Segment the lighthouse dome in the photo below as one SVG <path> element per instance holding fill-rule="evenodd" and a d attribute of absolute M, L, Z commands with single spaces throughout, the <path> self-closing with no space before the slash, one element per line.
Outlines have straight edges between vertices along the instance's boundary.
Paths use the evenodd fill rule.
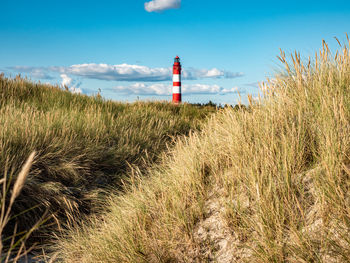
<path fill-rule="evenodd" d="M 174 60 L 175 63 L 179 63 L 180 61 L 180 60 L 179 56 L 176 56 Z"/>

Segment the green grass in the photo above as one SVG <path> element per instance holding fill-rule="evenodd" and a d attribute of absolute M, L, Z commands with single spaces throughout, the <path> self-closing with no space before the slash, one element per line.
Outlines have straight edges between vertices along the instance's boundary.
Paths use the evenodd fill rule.
<path fill-rule="evenodd" d="M 176 106 L 166 102 L 151 102 L 121 103 L 105 100 L 98 95 L 94 97 L 73 94 L 56 87 L 32 82 L 22 78 L 8 79 L 0 75 L 0 174 L 17 174 L 31 152 L 36 151 L 36 155 L 24 187 L 12 207 L 12 215 L 22 214 L 10 221 L 3 233 L 3 238 L 12 235 L 15 222 L 17 226 L 17 232 L 26 231 L 37 222 L 46 210 L 51 218 L 41 230 L 34 233 L 35 241 L 46 242 L 51 231 L 76 221 L 80 214 L 89 214 L 109 191 L 115 191 L 132 166 L 136 166 L 143 170 L 156 161 L 160 154 L 174 143 L 174 138 L 200 128 L 200 123 L 216 110 L 214 107 L 197 107 L 186 104 Z"/>
<path fill-rule="evenodd" d="M 250 99 L 251 104 L 249 110 L 239 110 L 225 109 L 212 118 L 202 130 L 178 141 L 175 148 L 162 157 L 161 163 L 144 172 L 135 170 L 123 193 L 111 197 L 105 213 L 90 219 L 83 227 L 71 229 L 67 235 L 61 237 L 56 247 L 59 257 L 66 262 L 206 262 L 205 251 L 217 251 L 210 240 L 197 240 L 196 233 L 200 224 L 207 216 L 206 211 L 208 202 L 213 198 L 220 201 L 222 218 L 231 242 L 230 252 L 238 262 L 350 262 L 350 60 L 349 46 L 342 46 L 336 55 L 331 55 L 325 42 L 322 49 L 313 60 L 302 62 L 297 52 L 288 60 L 282 51 L 280 59 L 287 69 L 264 84 L 262 97 L 257 101 Z"/>

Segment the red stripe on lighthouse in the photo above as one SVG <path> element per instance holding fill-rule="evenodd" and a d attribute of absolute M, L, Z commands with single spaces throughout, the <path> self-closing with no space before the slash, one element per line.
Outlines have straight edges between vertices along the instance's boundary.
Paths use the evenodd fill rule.
<path fill-rule="evenodd" d="M 181 103 L 181 67 L 180 60 L 178 56 L 175 57 L 173 68 L 173 103 L 177 104 Z"/>
<path fill-rule="evenodd" d="M 180 103 L 181 101 L 181 93 L 173 93 L 173 102 L 176 103 Z"/>

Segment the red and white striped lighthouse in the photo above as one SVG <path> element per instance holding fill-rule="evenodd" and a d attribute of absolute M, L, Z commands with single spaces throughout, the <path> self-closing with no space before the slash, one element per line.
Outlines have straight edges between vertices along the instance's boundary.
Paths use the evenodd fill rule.
<path fill-rule="evenodd" d="M 174 61 L 173 70 L 173 103 L 177 104 L 181 103 L 181 69 L 180 58 L 177 56 L 176 56 Z"/>

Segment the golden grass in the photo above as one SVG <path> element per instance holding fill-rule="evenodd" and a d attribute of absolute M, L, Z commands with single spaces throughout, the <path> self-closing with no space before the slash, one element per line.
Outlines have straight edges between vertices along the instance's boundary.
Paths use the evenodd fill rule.
<path fill-rule="evenodd" d="M 205 218 L 205 205 L 214 188 L 220 190 L 225 222 L 235 240 L 231 252 L 238 262 L 350 262 L 350 105 L 350 55 L 348 45 L 343 45 L 333 57 L 325 42 L 322 50 L 316 54 L 314 61 L 310 59 L 304 65 L 299 53 L 292 54 L 290 63 L 283 51 L 279 57 L 286 70 L 262 85 L 264 89 L 260 102 L 250 98 L 250 110 L 238 110 L 226 109 L 211 119 L 203 130 L 180 140 L 173 149 L 163 156 L 162 163 L 149 170 L 146 178 L 136 169 L 125 189 L 125 193 L 117 195 L 110 199 L 106 212 L 102 215 L 92 219 L 82 227 L 72 229 L 66 236 L 62 236 L 56 248 L 64 262 L 207 262 L 201 251 L 207 249 L 215 252 L 210 242 L 202 242 L 194 237 L 198 227 Z M 241 253 L 243 247 L 246 253 Z"/>
<path fill-rule="evenodd" d="M 12 188 L 11 193 L 9 192 L 10 188 L 11 180 L 13 180 L 12 173 L 8 179 L 6 172 L 0 182 L 2 186 L 1 199 L 0 230 L 0 234 L 1 238 L 0 243 L 0 257 L 2 262 L 9 262 L 13 250 L 16 249 L 15 257 L 10 260 L 15 261 L 28 252 L 31 249 L 25 249 L 25 242 L 33 231 L 42 223 L 39 221 L 33 226 L 28 226 L 28 231 L 25 233 L 17 233 L 17 227 L 15 227 L 11 236 L 6 238 L 11 240 L 9 247 L 7 247 L 4 254 L 3 232 L 6 226 L 10 220 L 11 210 L 14 204 L 15 200 L 19 195 L 25 183 L 27 177 L 32 166 L 36 152 L 32 152 L 29 156 L 18 175 L 14 183 Z M 7 196 L 10 194 L 9 201 L 7 200 Z"/>
<path fill-rule="evenodd" d="M 46 211 L 52 217 L 33 234 L 27 246 L 36 242 L 47 244 L 53 231 L 64 228 L 84 215 L 94 212 L 97 204 L 106 198 L 109 191 L 116 191 L 132 165 L 136 165 L 142 170 L 157 160 L 160 153 L 172 145 L 177 136 L 200 128 L 202 121 L 217 109 L 210 107 L 198 107 L 187 104 L 176 106 L 166 102 L 150 102 L 120 103 L 102 99 L 101 96 L 91 97 L 73 94 L 57 87 L 35 83 L 22 78 L 8 79 L 0 74 L 0 173 L 5 174 L 4 181 L 11 174 L 21 174 L 20 169 L 31 152 L 36 151 L 35 161 L 24 185 L 18 183 L 14 185 L 16 194 L 22 189 L 20 196 L 6 196 L 6 201 L 11 203 L 11 219 L 4 229 L 2 239 L 9 241 L 16 226 L 18 233 L 29 231 L 31 226 L 42 221 L 42 216 Z"/>

